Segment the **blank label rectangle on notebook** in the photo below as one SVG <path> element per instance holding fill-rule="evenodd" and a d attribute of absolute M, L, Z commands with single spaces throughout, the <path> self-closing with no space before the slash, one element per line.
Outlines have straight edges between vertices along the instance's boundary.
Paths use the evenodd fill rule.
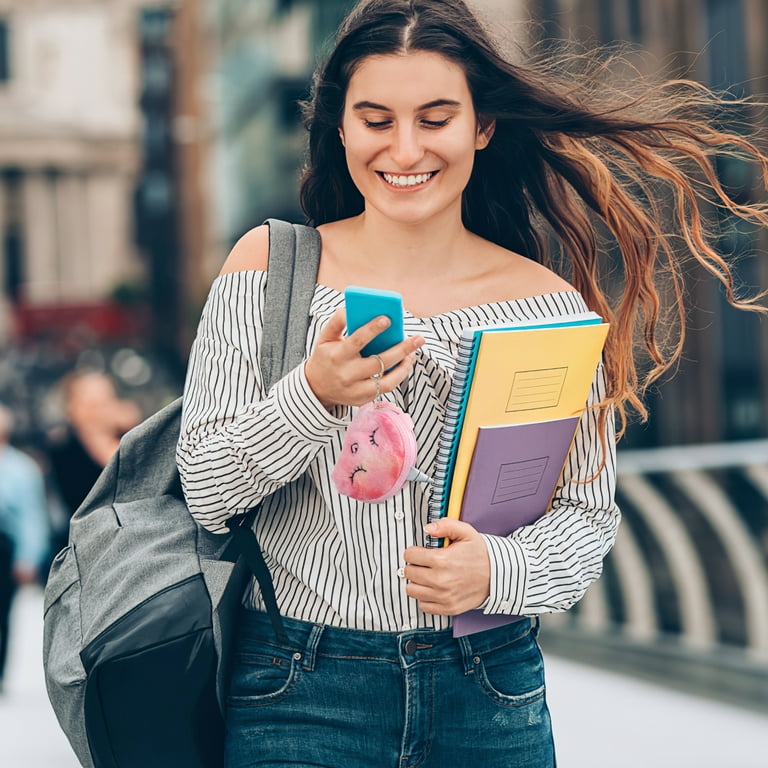
<path fill-rule="evenodd" d="M 499 474 L 492 498 L 491 504 L 503 503 L 535 495 L 538 491 L 548 463 L 547 456 L 527 460 L 501 464 Z"/>
<path fill-rule="evenodd" d="M 514 374 L 506 411 L 508 412 L 558 407 L 568 369 L 567 367 L 552 368 L 535 370 L 519 371 Z"/>

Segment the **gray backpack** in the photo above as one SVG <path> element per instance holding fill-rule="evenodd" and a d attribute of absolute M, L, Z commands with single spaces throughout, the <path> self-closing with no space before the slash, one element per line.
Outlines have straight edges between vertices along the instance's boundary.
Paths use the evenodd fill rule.
<path fill-rule="evenodd" d="M 276 633 L 283 633 L 270 576 L 252 529 L 256 509 L 230 523 L 231 534 L 213 535 L 195 524 L 185 504 L 175 461 L 181 410 L 180 398 L 125 435 L 117 452 L 71 520 L 68 546 L 55 557 L 45 590 L 44 661 L 47 692 L 61 726 L 83 766 L 91 768 L 209 768 L 223 765 L 223 720 L 221 711 L 228 665 L 228 652 L 244 590 L 252 573 L 258 578 Z M 270 252 L 261 365 L 268 386 L 301 362 L 305 352 L 309 306 L 315 288 L 320 240 L 316 230 L 270 219 Z"/>

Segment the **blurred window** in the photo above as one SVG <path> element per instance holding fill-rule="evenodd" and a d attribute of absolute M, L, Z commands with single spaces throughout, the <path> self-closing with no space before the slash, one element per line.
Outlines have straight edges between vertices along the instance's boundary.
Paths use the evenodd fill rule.
<path fill-rule="evenodd" d="M 10 62 L 9 39 L 9 25 L 6 19 L 0 19 L 0 83 L 7 82 L 10 78 Z"/>
<path fill-rule="evenodd" d="M 170 90 L 172 75 L 169 56 L 164 53 L 153 51 L 146 54 L 144 58 L 142 72 L 144 97 L 165 99 Z"/>
<path fill-rule="evenodd" d="M 641 42 L 643 38 L 643 23 L 641 5 L 641 0 L 629 0 L 628 15 L 629 37 L 634 42 Z"/>
<path fill-rule="evenodd" d="M 23 250 L 22 229 L 22 221 L 23 217 L 21 188 L 22 178 L 20 170 L 16 168 L 7 168 L 0 171 L 0 184 L 2 188 L 4 201 L 4 228 L 0 236 L 0 251 L 5 253 L 5 262 L 0 278 L 0 285 L 4 284 L 6 293 L 16 302 L 21 298 L 21 288 L 23 281 L 23 275 L 22 254 Z"/>
<path fill-rule="evenodd" d="M 599 0 L 598 6 L 599 32 L 600 40 L 604 43 L 613 42 L 616 38 L 616 34 L 615 15 L 616 11 L 615 0 Z"/>
<path fill-rule="evenodd" d="M 169 37 L 172 18 L 172 10 L 164 8 L 142 9 L 140 16 L 140 34 L 144 43 L 148 44 L 161 46 L 166 44 Z"/>

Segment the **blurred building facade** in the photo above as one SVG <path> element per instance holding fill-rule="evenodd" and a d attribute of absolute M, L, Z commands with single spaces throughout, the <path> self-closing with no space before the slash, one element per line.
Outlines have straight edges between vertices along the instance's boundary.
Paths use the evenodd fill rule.
<path fill-rule="evenodd" d="M 142 281 L 142 266 L 133 242 L 132 195 L 140 158 L 137 139 L 140 129 L 137 99 L 137 72 L 134 17 L 138 3 L 131 0 L 107 3 L 83 0 L 0 0 L 0 249 L 3 267 L 0 277 L 0 290 L 22 324 L 40 322 L 42 310 L 77 307 L 89 312 L 121 285 Z"/>
<path fill-rule="evenodd" d="M 349 4 L 346 0 L 326 0 L 322 2 L 267 0 L 225 0 L 209 5 L 209 29 L 212 53 L 215 58 L 213 73 L 216 94 L 214 126 L 213 183 L 218 238 L 227 248 L 244 232 L 270 216 L 296 220 L 302 219 L 297 196 L 298 180 L 304 154 L 304 139 L 298 102 L 307 96 L 313 66 Z"/>

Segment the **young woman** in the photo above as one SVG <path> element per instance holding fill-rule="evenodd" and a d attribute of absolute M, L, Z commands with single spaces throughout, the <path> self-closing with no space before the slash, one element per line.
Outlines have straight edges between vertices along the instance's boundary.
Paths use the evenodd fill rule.
<path fill-rule="evenodd" d="M 642 410 L 641 387 L 671 364 L 657 340 L 662 294 L 655 281 L 661 271 L 672 273 L 672 297 L 683 312 L 677 245 L 724 281 L 734 302 L 730 272 L 703 232 L 700 199 L 708 196 L 738 216 L 768 223 L 764 210 L 734 203 L 717 182 L 710 157 L 715 151 L 737 151 L 768 168 L 768 162 L 748 141 L 721 133 L 700 117 L 718 99 L 693 84 L 666 85 L 626 104 L 588 99 L 575 84 L 503 58 L 462 0 L 370 0 L 360 3 L 341 26 L 334 51 L 317 74 L 306 114 L 310 145 L 300 196 L 309 221 L 321 234 L 322 250 L 304 363 L 266 392 L 257 365 L 269 241 L 265 226 L 254 229 L 237 243 L 211 290 L 190 360 L 178 457 L 185 493 L 194 518 L 212 531 L 225 531 L 225 520 L 266 498 L 257 525 L 291 640 L 285 648 L 275 641 L 257 589 L 249 591 L 227 709 L 227 766 L 462 766 L 547 768 L 555 761 L 537 634 L 539 614 L 569 609 L 598 576 L 616 535 L 614 411 Z M 461 330 L 473 325 L 570 314 L 590 308 L 611 323 L 611 333 L 573 446 L 547 516 L 505 538 L 480 534 L 466 523 L 447 519 L 426 526 L 430 486 L 412 483 L 384 504 L 364 504 L 337 493 L 329 478 L 354 410 L 380 394 L 412 416 L 419 450 L 417 469 L 431 474 Z M 381 318 L 346 336 L 342 291 L 349 284 L 396 290 L 404 296 L 406 339 L 374 360 L 359 352 L 386 325 Z M 451 616 L 477 608 L 524 618 L 505 626 L 457 639 L 451 637 Z M 613 300 L 600 280 L 598 231 L 608 232 L 622 285 Z M 643 381 L 636 370 L 633 342 L 638 328 L 651 367 Z M 445 550 L 427 547 L 427 534 L 453 541 Z"/>

